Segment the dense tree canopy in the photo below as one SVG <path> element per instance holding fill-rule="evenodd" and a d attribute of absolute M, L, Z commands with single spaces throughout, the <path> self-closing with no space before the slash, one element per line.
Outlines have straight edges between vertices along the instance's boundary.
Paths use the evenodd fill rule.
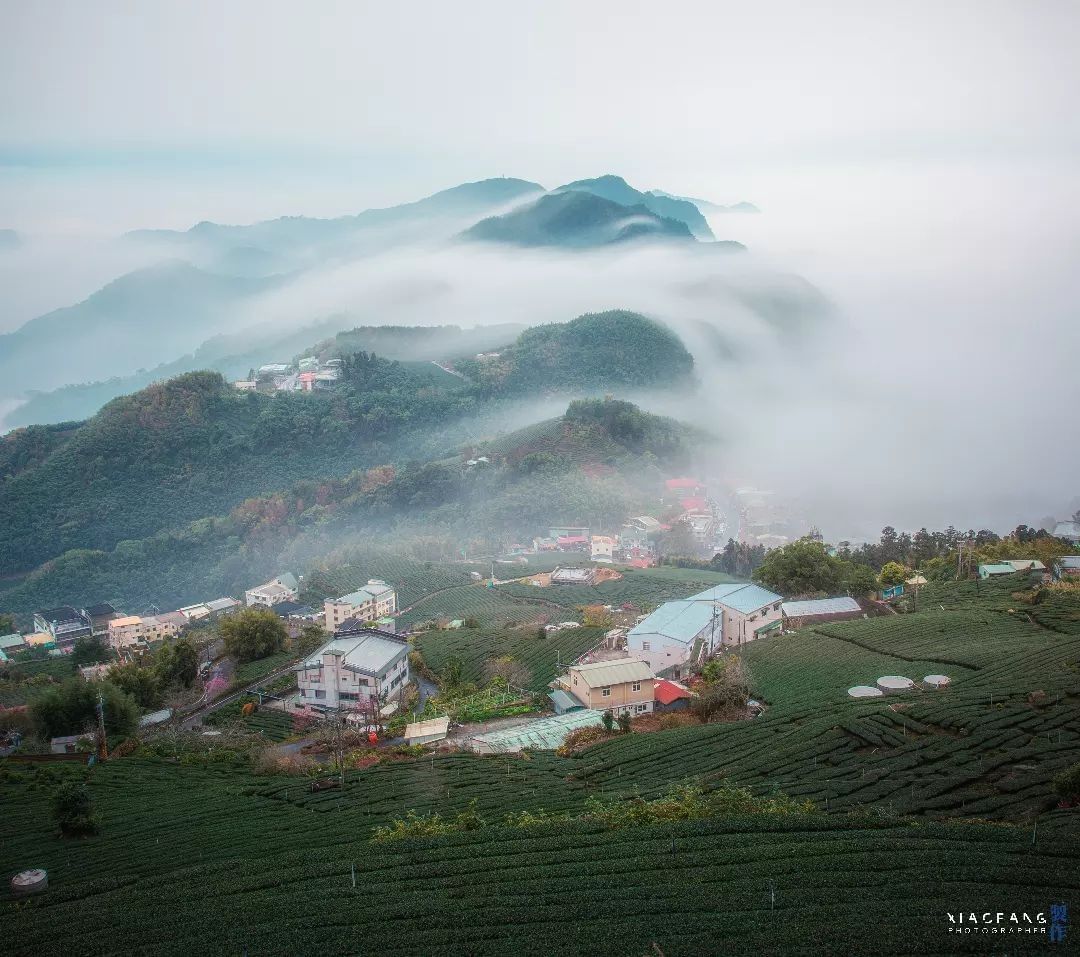
<path fill-rule="evenodd" d="M 284 649 L 287 633 L 279 617 L 268 609 L 247 608 L 222 620 L 219 626 L 219 632 L 224 642 L 227 653 L 242 662 L 264 658 Z"/>
<path fill-rule="evenodd" d="M 136 727 L 140 711 L 136 701 L 128 694 L 109 682 L 85 681 L 77 676 L 42 691 L 29 707 L 36 727 L 46 737 L 73 735 L 91 731 L 96 727 L 99 695 L 102 701 L 105 728 L 108 735 L 127 735 Z"/>
<path fill-rule="evenodd" d="M 843 594 L 860 595 L 875 589 L 875 577 L 869 569 L 829 554 L 823 544 L 807 539 L 802 539 L 767 553 L 761 566 L 754 571 L 753 579 L 790 598 Z"/>

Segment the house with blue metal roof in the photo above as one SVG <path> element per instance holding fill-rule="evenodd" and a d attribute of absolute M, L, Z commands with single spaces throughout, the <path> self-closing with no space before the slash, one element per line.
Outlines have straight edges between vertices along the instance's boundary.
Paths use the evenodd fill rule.
<path fill-rule="evenodd" d="M 690 601 L 707 603 L 720 609 L 722 621 L 722 643 L 724 647 L 735 647 L 780 630 L 782 626 L 782 596 L 754 583 L 725 583 L 711 588 L 691 597 Z"/>
<path fill-rule="evenodd" d="M 722 627 L 722 613 L 713 603 L 691 600 L 679 600 L 664 603 L 627 633 L 627 649 L 634 656 L 647 662 L 655 674 L 680 677 L 687 673 L 693 664 L 717 650 L 720 644 Z"/>

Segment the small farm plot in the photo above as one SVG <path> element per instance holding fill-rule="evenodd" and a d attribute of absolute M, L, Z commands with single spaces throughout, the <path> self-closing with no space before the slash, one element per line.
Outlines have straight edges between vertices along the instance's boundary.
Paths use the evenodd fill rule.
<path fill-rule="evenodd" d="M 429 668 L 438 675 L 444 676 L 448 663 L 455 661 L 460 664 L 462 680 L 479 684 L 486 680 L 485 665 L 496 659 L 508 657 L 528 671 L 529 677 L 526 687 L 530 690 L 541 691 L 556 677 L 560 664 L 564 666 L 596 646 L 603 639 L 603 628 L 570 628 L 551 633 L 542 639 L 536 627 L 493 630 L 456 629 L 425 632 L 417 637 L 416 644 Z"/>
<path fill-rule="evenodd" d="M 473 581 L 471 572 L 476 571 L 484 575 L 489 566 L 479 564 L 422 562 L 394 555 L 385 555 L 374 553 L 371 557 L 339 566 L 313 570 L 304 582 L 302 598 L 306 601 L 320 604 L 328 598 L 337 598 L 364 585 L 371 579 L 381 579 L 396 588 L 399 607 L 404 608 L 427 596 L 445 589 L 468 584 Z"/>
<path fill-rule="evenodd" d="M 488 627 L 497 627 L 538 621 L 545 617 L 544 608 L 535 604 L 515 600 L 496 588 L 490 588 L 482 584 L 470 584 L 451 588 L 429 596 L 415 603 L 410 609 L 399 616 L 399 624 L 403 627 L 408 627 L 418 622 L 475 618 Z"/>
<path fill-rule="evenodd" d="M 594 586 L 580 585 L 553 585 L 542 588 L 520 582 L 499 586 L 499 590 L 514 598 L 539 600 L 566 608 L 597 604 L 621 605 L 627 603 L 643 609 L 650 609 L 666 601 L 687 597 L 719 584 L 736 581 L 727 575 L 694 569 L 661 567 L 652 569 L 620 569 L 623 575 L 622 579 L 602 582 Z M 564 564 L 571 566 L 580 565 L 568 557 Z"/>

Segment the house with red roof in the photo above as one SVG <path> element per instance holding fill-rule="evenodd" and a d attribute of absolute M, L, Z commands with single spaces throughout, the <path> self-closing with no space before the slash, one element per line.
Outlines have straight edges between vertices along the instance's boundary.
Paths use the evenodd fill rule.
<path fill-rule="evenodd" d="M 664 713 L 687 710 L 693 694 L 687 686 L 679 682 L 666 679 L 657 679 L 654 683 L 654 713 Z"/>

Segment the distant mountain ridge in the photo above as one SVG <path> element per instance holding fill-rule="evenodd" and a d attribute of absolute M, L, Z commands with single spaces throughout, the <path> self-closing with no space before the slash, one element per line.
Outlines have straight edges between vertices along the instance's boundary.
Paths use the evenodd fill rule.
<path fill-rule="evenodd" d="M 362 247 L 369 233 L 378 233 L 381 244 L 436 239 L 440 224 L 447 238 L 475 219 L 545 191 L 541 185 L 516 178 L 494 178 L 455 186 L 415 201 L 391 207 L 369 209 L 355 214 L 326 219 L 302 216 L 287 216 L 246 225 L 228 225 L 203 221 L 185 231 L 169 230 L 136 230 L 125 235 L 133 239 L 203 247 L 222 256 L 242 256 L 251 261 L 261 256 L 271 261 L 290 256 L 297 257 L 319 250 Z"/>
<path fill-rule="evenodd" d="M 175 260 L 123 274 L 78 304 L 49 312 L 0 337 L 0 377 L 7 395 L 30 389 L 49 390 L 71 382 L 64 370 L 74 364 L 83 372 L 85 381 L 126 374 L 188 352 L 219 331 L 224 312 L 245 298 L 274 288 L 282 280 L 220 276 L 201 270 L 186 261 Z"/>
<path fill-rule="evenodd" d="M 643 206 L 626 206 L 588 191 L 567 190 L 544 195 L 534 202 L 505 214 L 485 219 L 461 233 L 462 238 L 469 241 L 496 242 L 522 246 L 552 246 L 564 248 L 586 248 L 606 246 L 638 239 L 694 242 L 694 236 L 684 222 L 659 216 Z"/>
<path fill-rule="evenodd" d="M 621 177 L 610 173 L 596 178 L 579 180 L 557 188 L 554 192 L 578 191 L 589 192 L 628 207 L 641 206 L 658 216 L 683 222 L 696 239 L 708 241 L 715 238 L 705 218 L 694 201 L 660 192 L 642 192 L 632 187 Z"/>

